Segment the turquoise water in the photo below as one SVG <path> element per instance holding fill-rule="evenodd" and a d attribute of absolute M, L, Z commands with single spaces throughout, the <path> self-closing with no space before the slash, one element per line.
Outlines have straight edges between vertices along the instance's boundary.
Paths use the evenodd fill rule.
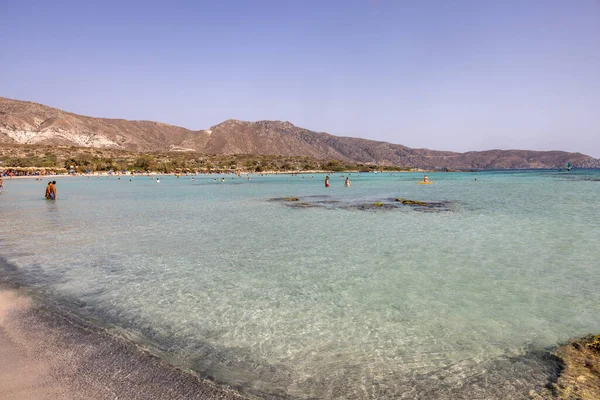
<path fill-rule="evenodd" d="M 148 177 L 57 178 L 58 202 L 43 200 L 45 183 L 32 180 L 5 180 L 6 189 L 0 196 L 0 255 L 16 268 L 19 280 L 51 297 L 63 299 L 120 334 L 151 347 L 171 361 L 253 394 L 300 398 L 521 398 L 534 386 L 546 383 L 545 359 L 537 352 L 578 335 L 600 331 L 600 170 L 561 172 L 553 171 L 522 171 L 463 173 L 430 173 L 433 185 L 416 185 L 421 173 L 351 174 L 352 188 L 345 188 L 340 174 L 332 174 L 331 188 L 324 188 L 322 176 L 252 176 L 252 180 L 228 176 L 225 183 L 210 181 L 213 177 L 161 177 L 160 184 Z M 439 207 L 408 206 L 392 201 L 398 197 L 436 203 Z M 276 200 L 288 196 L 299 197 L 298 203 Z M 391 206 L 364 207 L 380 201 Z"/>

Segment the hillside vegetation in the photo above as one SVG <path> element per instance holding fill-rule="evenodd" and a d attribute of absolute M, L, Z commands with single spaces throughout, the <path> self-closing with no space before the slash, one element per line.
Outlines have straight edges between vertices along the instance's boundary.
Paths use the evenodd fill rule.
<path fill-rule="evenodd" d="M 379 170 L 383 167 L 374 164 L 350 163 L 337 160 L 320 160 L 309 157 L 295 156 L 226 155 L 208 155 L 195 152 L 152 152 L 142 153 L 123 150 L 66 146 L 14 145 L 0 146 L 0 169 L 21 168 L 42 168 L 59 169 L 63 168 L 80 172 L 120 171 L 125 170 L 129 171 L 184 172 L 204 171 L 208 172 L 227 171 L 231 170 L 255 172 L 270 171 L 311 171 L 315 170 L 336 171 L 354 170 L 367 171 Z M 408 169 L 403 167 L 385 166 L 383 170 L 398 171 Z"/>

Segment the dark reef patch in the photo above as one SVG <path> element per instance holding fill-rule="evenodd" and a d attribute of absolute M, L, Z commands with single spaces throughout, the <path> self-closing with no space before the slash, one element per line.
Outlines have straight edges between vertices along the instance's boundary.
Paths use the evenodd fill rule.
<path fill-rule="evenodd" d="M 291 197 L 270 198 L 269 202 L 277 202 L 288 207 L 297 208 L 316 208 L 344 210 L 375 211 L 406 210 L 408 209 L 421 212 L 448 212 L 457 211 L 458 202 L 454 201 L 425 201 L 400 198 L 375 199 L 371 201 L 353 201 L 332 199 L 330 196 L 319 196 Z"/>
<path fill-rule="evenodd" d="M 376 201 L 372 202 L 366 203 L 348 204 L 343 206 L 338 208 L 349 210 L 373 211 L 391 210 L 394 209 L 399 209 L 398 205 L 387 202 Z"/>

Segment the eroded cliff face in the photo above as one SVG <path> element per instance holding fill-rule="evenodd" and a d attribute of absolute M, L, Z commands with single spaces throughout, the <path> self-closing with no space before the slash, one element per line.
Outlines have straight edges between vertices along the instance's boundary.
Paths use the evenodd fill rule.
<path fill-rule="evenodd" d="M 409 148 L 398 144 L 362 139 L 336 136 L 321 132 L 315 132 L 295 126 L 289 122 L 275 121 L 264 121 L 250 122 L 231 119 L 205 130 L 196 131 L 157 122 L 96 118 L 78 115 L 36 103 L 0 98 L 0 143 L 67 145 L 103 148 L 115 148 L 137 151 L 196 151 L 208 154 L 255 154 L 293 156 L 306 156 L 322 159 L 337 159 L 341 161 L 425 168 L 476 169 L 537 168 L 564 168 L 567 162 L 578 168 L 600 168 L 600 161 L 584 154 L 557 151 L 497 150 L 461 153 Z"/>

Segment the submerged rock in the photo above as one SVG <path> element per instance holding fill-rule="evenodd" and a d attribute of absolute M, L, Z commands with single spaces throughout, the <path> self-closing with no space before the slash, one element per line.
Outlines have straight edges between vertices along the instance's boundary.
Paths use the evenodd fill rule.
<path fill-rule="evenodd" d="M 376 202 L 372 203 L 366 203 L 352 204 L 344 205 L 338 208 L 353 210 L 359 210 L 363 211 L 374 210 L 386 210 L 398 208 L 395 204 L 386 203 L 380 202 Z"/>
<path fill-rule="evenodd" d="M 301 202 L 293 202 L 295 203 L 285 204 L 289 207 L 298 208 L 308 208 L 319 207 L 319 205 L 313 203 Z"/>
<path fill-rule="evenodd" d="M 558 358 L 562 361 L 562 370 L 556 380 L 550 384 L 542 391 L 538 393 L 534 392 L 530 393 L 530 398 L 540 400 L 544 399 L 579 400 L 595 400 L 600 399 L 600 335 L 595 335 L 573 340 L 557 349 L 555 353 Z"/>
<path fill-rule="evenodd" d="M 295 202 L 300 200 L 299 198 L 295 197 L 288 196 L 288 197 L 273 198 L 269 199 L 269 201 L 276 202 Z"/>
<path fill-rule="evenodd" d="M 436 212 L 455 211 L 457 203 L 453 201 L 439 201 L 433 202 L 407 199 L 403 198 L 395 198 L 394 201 L 403 205 L 409 206 L 416 211 L 425 212 Z"/>
<path fill-rule="evenodd" d="M 394 201 L 400 202 L 403 204 L 407 205 L 426 206 L 429 204 L 427 203 L 422 201 L 405 199 L 403 198 L 398 198 Z"/>
<path fill-rule="evenodd" d="M 307 208 L 320 207 L 321 205 L 317 204 L 325 201 L 314 201 L 310 202 L 306 201 L 300 201 L 300 198 L 296 197 L 288 196 L 289 197 L 273 198 L 269 199 L 268 201 L 281 203 L 289 207 L 296 208 Z"/>
<path fill-rule="evenodd" d="M 597 352 L 600 353 L 600 335 L 595 335 L 592 340 L 587 344 L 588 348 Z"/>
<path fill-rule="evenodd" d="M 301 198 L 289 196 L 288 197 L 274 198 L 268 200 L 274 202 L 279 202 L 289 207 L 298 208 L 318 208 L 368 211 L 376 210 L 380 211 L 397 209 L 398 210 L 406 208 L 402 206 L 408 206 L 415 211 L 428 212 L 443 212 L 456 210 L 456 202 L 450 201 L 427 202 L 423 201 L 400 198 L 390 198 L 382 200 L 369 202 L 359 202 L 344 200 L 338 200 L 330 198 L 330 196 L 306 196 Z"/>

